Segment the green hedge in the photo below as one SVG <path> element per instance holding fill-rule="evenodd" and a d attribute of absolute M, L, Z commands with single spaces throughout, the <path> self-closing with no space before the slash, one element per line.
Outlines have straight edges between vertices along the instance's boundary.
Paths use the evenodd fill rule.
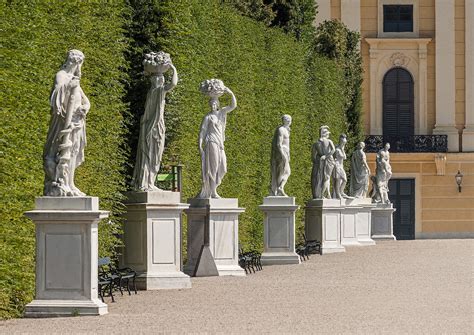
<path fill-rule="evenodd" d="M 100 255 L 113 255 L 119 242 L 115 235 L 120 233 L 121 194 L 130 175 L 138 133 L 138 119 L 143 110 L 148 81 L 141 72 L 144 52 L 164 50 L 170 53 L 180 75 L 178 86 L 169 94 L 166 109 L 167 139 L 164 162 L 168 164 L 178 159 L 185 164 L 183 199 L 195 196 L 200 188 L 200 159 L 197 148 L 197 139 L 201 120 L 209 109 L 207 99 L 198 92 L 199 82 L 211 78 L 220 78 L 236 93 L 239 107 L 228 116 L 226 151 L 228 158 L 228 172 L 218 192 L 225 197 L 237 197 L 246 211 L 241 217 L 240 239 L 244 248 L 262 248 L 263 233 L 262 216 L 257 207 L 268 193 L 270 179 L 270 150 L 272 135 L 283 114 L 293 115 L 291 139 L 292 171 L 286 190 L 301 205 L 310 198 L 311 146 L 318 137 L 318 129 L 321 124 L 330 125 L 334 140 L 347 129 L 344 110 L 346 105 L 344 74 L 334 61 L 316 54 L 312 48 L 280 30 L 268 27 L 243 16 L 219 0 L 126 0 L 122 1 L 89 1 L 56 3 L 11 1 L 0 3 L 2 43 L 1 81 L 0 186 L 0 319 L 20 315 L 24 305 L 34 297 L 34 225 L 23 217 L 23 212 L 34 207 L 34 198 L 42 193 L 42 149 L 46 136 L 49 119 L 48 99 L 54 76 L 64 60 L 67 49 L 81 49 L 86 57 L 83 68 L 82 86 L 92 105 L 88 119 L 86 161 L 77 171 L 76 183 L 86 194 L 101 197 L 101 207 L 113 211 L 111 223 L 101 223 L 99 233 Z M 303 219 L 301 209 L 298 213 L 297 230 L 302 231 Z M 228 96 L 221 103 L 229 103 Z"/>
<path fill-rule="evenodd" d="M 145 51 L 162 49 L 170 53 L 180 75 L 179 84 L 169 96 L 166 108 L 168 140 L 165 152 L 165 161 L 170 162 L 177 156 L 185 165 L 183 181 L 183 199 L 195 196 L 200 188 L 200 159 L 197 147 L 197 138 L 202 117 L 209 111 L 207 99 L 198 91 L 199 83 L 204 79 L 219 78 L 232 89 L 238 99 L 238 108 L 227 117 L 226 142 L 226 151 L 228 159 L 228 172 L 218 190 L 222 197 L 239 197 L 239 204 L 247 209 L 241 217 L 239 237 L 244 248 L 262 248 L 263 238 L 263 218 L 258 206 L 267 195 L 270 181 L 270 148 L 274 129 L 279 125 L 281 115 L 288 114 L 293 116 L 291 137 L 292 173 L 286 188 L 287 193 L 296 197 L 299 205 L 310 198 L 311 145 L 318 137 L 318 129 L 321 124 L 330 124 L 334 139 L 347 130 L 344 112 L 344 85 L 343 74 L 334 61 L 317 55 L 309 48 L 278 29 L 270 28 L 241 15 L 219 1 L 176 0 L 148 1 L 131 1 L 139 15 L 134 18 L 134 22 L 151 21 L 151 25 L 134 24 L 131 28 L 131 36 L 140 36 L 140 40 L 130 55 L 135 64 L 140 64 L 142 56 Z M 132 76 L 135 80 L 131 87 L 141 88 L 144 79 Z M 303 228 L 302 211 L 298 211 L 297 230 Z M 140 111 L 138 103 L 132 112 L 137 122 Z M 136 96 L 142 93 L 137 89 Z M 229 101 L 224 98 L 221 104 Z"/>
<path fill-rule="evenodd" d="M 55 75 L 64 61 L 68 49 L 75 48 L 84 52 L 86 58 L 82 70 L 81 86 L 92 103 L 87 122 L 87 133 L 86 162 L 77 169 L 76 185 L 87 194 L 100 197 L 100 207 L 113 211 L 111 224 L 101 222 L 99 232 L 100 255 L 110 255 L 118 241 L 113 234 L 119 232 L 120 225 L 116 217 L 120 212 L 121 191 L 124 187 L 123 167 L 126 159 L 121 145 L 126 132 L 123 115 L 127 107 L 122 101 L 125 92 L 123 83 L 126 64 L 123 54 L 127 44 L 123 36 L 123 16 L 126 6 L 119 1 L 97 2 L 80 2 L 30 1 L 2 1 L 0 5 L 1 19 L 2 48 L 0 100 L 1 138 L 0 187 L 0 318 L 19 316 L 25 303 L 30 302 L 34 295 L 34 257 L 35 253 L 34 224 L 23 216 L 23 212 L 34 208 L 34 198 L 41 195 L 44 175 L 42 168 L 42 152 L 47 132 L 50 115 L 48 99 Z"/>

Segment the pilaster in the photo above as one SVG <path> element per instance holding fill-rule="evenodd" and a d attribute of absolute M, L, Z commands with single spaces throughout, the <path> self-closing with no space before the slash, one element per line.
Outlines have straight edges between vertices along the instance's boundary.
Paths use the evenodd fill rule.
<path fill-rule="evenodd" d="M 331 20 L 331 0 L 320 0 L 316 3 L 318 4 L 318 9 L 317 7 L 318 13 L 315 19 L 314 24 L 316 27 L 320 24 L 326 20 Z"/>
<path fill-rule="evenodd" d="M 468 0 L 465 3 L 465 103 L 466 123 L 463 135 L 463 151 L 474 152 L 474 1 Z"/>
<path fill-rule="evenodd" d="M 435 16 L 436 44 L 435 48 L 436 54 L 436 60 L 435 64 L 436 74 L 436 124 L 432 134 L 443 134 L 448 135 L 448 150 L 452 152 L 459 152 L 459 134 L 455 124 L 455 1 L 435 0 Z"/>

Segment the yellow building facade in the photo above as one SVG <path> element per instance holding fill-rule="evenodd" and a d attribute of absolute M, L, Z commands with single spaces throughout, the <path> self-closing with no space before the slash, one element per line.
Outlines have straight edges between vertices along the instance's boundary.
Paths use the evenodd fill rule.
<path fill-rule="evenodd" d="M 391 160 L 393 172 L 390 193 L 397 211 L 394 222 L 395 235 L 401 239 L 424 238 L 474 238 L 474 0 L 317 0 L 318 8 L 317 24 L 325 20 L 338 19 L 351 29 L 360 32 L 364 72 L 363 91 L 363 116 L 368 151 L 375 151 L 385 142 L 392 143 Z M 367 157 L 373 171 L 375 158 L 375 153 L 368 153 Z M 460 190 L 456 182 L 458 171 L 463 175 Z"/>

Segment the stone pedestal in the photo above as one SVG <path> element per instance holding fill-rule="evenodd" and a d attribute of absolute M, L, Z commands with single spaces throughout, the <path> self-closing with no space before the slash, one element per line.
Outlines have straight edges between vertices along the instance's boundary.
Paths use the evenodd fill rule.
<path fill-rule="evenodd" d="M 124 230 L 124 250 L 121 259 L 121 264 L 135 270 L 138 275 L 136 280 L 137 288 L 144 290 L 172 289 L 191 288 L 191 279 L 181 271 L 182 265 L 181 247 L 182 243 L 181 232 L 181 218 L 183 211 L 190 206 L 180 202 L 180 193 L 168 191 L 152 191 L 150 192 L 128 192 L 127 194 Z"/>
<path fill-rule="evenodd" d="M 230 198 L 224 198 L 214 199 L 189 199 L 190 207 L 186 210 L 188 225 L 188 243 L 187 247 L 188 255 L 188 261 L 184 269 L 185 273 L 192 275 L 194 272 L 201 248 L 204 243 L 205 224 L 207 217 L 207 207 L 209 204 L 209 247 L 215 261 L 220 276 L 230 275 L 233 276 L 245 276 L 245 272 L 238 264 L 238 215 L 246 210 L 238 207 L 238 199 Z"/>
<path fill-rule="evenodd" d="M 345 248 L 341 244 L 341 215 L 342 208 L 340 200 L 332 199 L 314 199 L 306 202 L 305 213 L 305 233 L 307 240 L 319 240 L 321 243 L 322 254 L 341 252 L 345 252 Z"/>
<path fill-rule="evenodd" d="M 359 212 L 362 208 L 357 200 L 358 199 L 341 199 L 341 245 L 346 246 L 360 246 L 357 236 L 357 218 Z"/>
<path fill-rule="evenodd" d="M 295 197 L 270 196 L 263 199 L 263 205 L 258 206 L 264 213 L 264 251 L 261 257 L 262 265 L 291 264 L 300 264 L 300 258 L 295 252 L 295 213 L 299 206 L 295 204 Z"/>
<path fill-rule="evenodd" d="M 376 206 L 372 204 L 372 198 L 364 198 L 362 199 L 354 199 L 359 207 L 358 211 L 356 215 L 356 224 L 357 240 L 360 245 L 364 246 L 371 245 L 375 245 L 375 241 L 371 238 L 372 234 L 372 218 L 371 211 Z"/>
<path fill-rule="evenodd" d="M 372 236 L 371 236 L 373 240 L 397 240 L 393 234 L 393 213 L 395 210 L 392 204 L 382 204 L 378 203 L 372 210 L 371 214 L 372 230 Z"/>
<path fill-rule="evenodd" d="M 36 201 L 35 210 L 25 212 L 26 216 L 35 222 L 36 228 L 36 292 L 35 299 L 25 307 L 25 317 L 45 317 L 87 315 L 99 315 L 108 314 L 107 305 L 98 299 L 98 222 L 102 219 L 108 217 L 108 212 L 99 210 L 98 197 L 38 197 Z"/>

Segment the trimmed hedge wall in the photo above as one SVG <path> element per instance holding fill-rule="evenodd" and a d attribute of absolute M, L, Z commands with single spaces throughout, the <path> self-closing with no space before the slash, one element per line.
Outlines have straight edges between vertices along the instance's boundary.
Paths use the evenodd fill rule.
<path fill-rule="evenodd" d="M 340 133 L 346 131 L 344 108 L 344 76 L 333 61 L 318 55 L 305 45 L 297 41 L 279 29 L 271 28 L 241 15 L 219 1 L 173 0 L 151 1 L 132 1 L 136 13 L 141 12 L 152 25 L 133 24 L 131 35 L 141 37 L 140 44 L 130 58 L 136 64 L 141 64 L 142 55 L 146 51 L 162 49 L 171 54 L 180 76 L 178 85 L 169 96 L 166 109 L 168 139 L 164 155 L 167 162 L 171 162 L 177 156 L 185 166 L 183 180 L 183 199 L 196 196 L 200 188 L 200 160 L 197 144 L 200 123 L 204 115 L 209 112 L 208 101 L 198 90 L 200 81 L 211 78 L 219 78 L 232 89 L 238 99 L 238 108 L 227 117 L 226 140 L 226 152 L 228 159 L 228 171 L 219 190 L 221 196 L 239 198 L 239 204 L 247 209 L 241 216 L 239 237 L 243 247 L 261 249 L 263 245 L 263 217 L 258 207 L 263 197 L 269 195 L 271 138 L 283 114 L 293 115 L 291 138 L 292 172 L 286 188 L 288 194 L 296 197 L 299 205 L 310 198 L 311 146 L 318 137 L 320 124 L 329 124 L 336 142 Z M 296 227 L 300 232 L 303 227 L 303 211 L 299 210 Z M 132 87 L 140 87 L 144 78 L 137 78 Z M 136 124 L 141 109 L 132 109 Z M 144 22 L 143 17 L 135 17 L 134 21 Z M 230 101 L 223 97 L 221 105 Z"/>
<path fill-rule="evenodd" d="M 123 169 L 126 157 L 121 147 L 126 131 L 123 115 L 127 107 L 122 101 L 125 92 L 123 83 L 126 64 L 123 54 L 127 44 L 123 36 L 123 15 L 126 8 L 120 1 L 106 2 L 50 2 L 2 1 L 0 5 L 1 18 L 2 48 L 0 100 L 1 138 L 0 185 L 0 318 L 19 316 L 23 308 L 34 296 L 34 283 L 35 229 L 34 224 L 23 216 L 23 211 L 34 209 L 34 198 L 42 194 L 43 183 L 42 154 L 50 117 L 49 96 L 56 73 L 64 61 L 68 50 L 74 48 L 82 50 L 86 56 L 82 71 L 81 86 L 91 102 L 91 108 L 87 120 L 87 134 L 86 161 L 77 170 L 76 185 L 87 194 L 100 197 L 100 207 L 112 211 L 110 224 L 101 221 L 99 232 L 100 255 L 110 255 L 119 241 L 113 236 L 120 231 L 120 222 L 116 217 L 120 212 L 121 192 L 124 188 Z"/>
<path fill-rule="evenodd" d="M 301 205 L 310 198 L 311 146 L 317 138 L 320 124 L 329 124 L 335 141 L 340 133 L 348 131 L 344 110 L 346 104 L 344 74 L 334 61 L 316 54 L 313 48 L 276 29 L 243 16 L 220 0 L 125 0 L 121 1 L 89 1 L 56 3 L 11 1 L 0 3 L 2 42 L 2 78 L 0 89 L 2 126 L 0 136 L 0 318 L 19 316 L 24 306 L 34 296 L 34 226 L 22 213 L 34 207 L 34 198 L 42 194 L 43 175 L 42 152 L 50 115 L 48 99 L 54 76 L 64 60 L 67 49 L 81 49 L 86 57 L 82 70 L 82 86 L 92 105 L 87 123 L 86 161 L 77 171 L 76 183 L 83 192 L 101 198 L 101 207 L 112 211 L 111 220 L 100 224 L 99 237 L 99 254 L 113 256 L 119 244 L 121 201 L 134 162 L 139 118 L 143 110 L 148 81 L 143 75 L 142 60 L 145 52 L 163 50 L 170 53 L 180 75 L 178 86 L 168 96 L 166 111 L 167 139 L 164 158 L 165 165 L 178 160 L 185 164 L 183 198 L 195 197 L 200 188 L 200 159 L 197 147 L 197 139 L 201 120 L 209 110 L 207 99 L 197 91 L 201 80 L 219 78 L 235 92 L 239 107 L 228 115 L 226 150 L 228 158 L 228 172 L 218 192 L 225 197 L 237 197 L 246 211 L 241 217 L 240 240 L 244 248 L 262 248 L 263 232 L 262 215 L 258 208 L 269 189 L 271 139 L 283 113 L 293 115 L 291 139 L 292 171 L 286 190 Z M 303 211 L 299 210 L 296 229 L 301 232 L 303 225 Z M 228 97 L 223 97 L 221 104 L 229 103 Z"/>

